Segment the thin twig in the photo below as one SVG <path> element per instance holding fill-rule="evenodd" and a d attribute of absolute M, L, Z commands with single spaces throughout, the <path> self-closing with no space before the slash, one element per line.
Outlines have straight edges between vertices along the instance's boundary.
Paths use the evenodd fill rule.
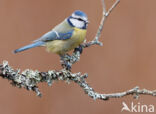
<path fill-rule="evenodd" d="M 107 12 L 106 16 L 110 16 L 109 15 L 112 11 L 117 5 L 120 1 L 121 0 L 116 0 L 116 1 L 112 6 L 111 8 L 110 6 L 110 8 Z"/>

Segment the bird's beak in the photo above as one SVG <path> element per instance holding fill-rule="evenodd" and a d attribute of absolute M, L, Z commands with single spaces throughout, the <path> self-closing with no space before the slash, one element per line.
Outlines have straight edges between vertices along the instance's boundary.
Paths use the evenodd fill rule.
<path fill-rule="evenodd" d="M 89 24 L 91 22 L 87 20 L 86 23 Z"/>

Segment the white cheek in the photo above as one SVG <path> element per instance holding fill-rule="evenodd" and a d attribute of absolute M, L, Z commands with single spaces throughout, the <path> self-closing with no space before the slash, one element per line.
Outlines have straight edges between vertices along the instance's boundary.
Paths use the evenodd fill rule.
<path fill-rule="evenodd" d="M 71 23 L 76 27 L 79 28 L 83 28 L 85 24 L 84 23 L 83 21 L 80 21 L 76 19 L 70 19 Z"/>

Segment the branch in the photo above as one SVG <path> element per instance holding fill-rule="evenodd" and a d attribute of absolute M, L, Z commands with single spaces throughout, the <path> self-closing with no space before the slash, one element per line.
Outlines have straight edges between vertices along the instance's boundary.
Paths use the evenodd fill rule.
<path fill-rule="evenodd" d="M 38 88 L 37 84 L 42 82 L 46 82 L 50 87 L 52 85 L 54 81 L 58 80 L 62 80 L 68 83 L 73 82 L 74 82 L 80 86 L 88 96 L 94 99 L 94 100 L 99 99 L 103 100 L 107 100 L 110 98 L 118 98 L 123 97 L 129 95 L 135 95 L 135 98 L 138 98 L 139 95 L 149 95 L 156 96 L 156 90 L 152 91 L 144 89 L 140 90 L 139 87 L 136 87 L 130 90 L 123 92 L 119 93 L 105 94 L 101 94 L 94 91 L 93 88 L 91 88 L 85 80 L 88 76 L 87 74 L 75 73 L 71 73 L 70 71 L 62 69 L 63 70 L 57 71 L 54 70 L 46 72 L 33 71 L 28 69 L 20 73 L 20 70 L 15 70 L 11 67 L 9 65 L 7 61 L 4 61 L 3 64 L 0 65 L 0 76 L 3 78 L 5 78 L 11 81 L 11 84 L 15 86 L 16 87 L 22 88 L 22 87 L 28 90 L 30 90 L 35 91 L 37 96 L 41 96 L 41 93 Z"/>

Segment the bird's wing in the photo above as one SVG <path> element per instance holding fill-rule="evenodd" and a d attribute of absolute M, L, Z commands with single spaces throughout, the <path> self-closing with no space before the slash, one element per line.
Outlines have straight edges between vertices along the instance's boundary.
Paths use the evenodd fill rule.
<path fill-rule="evenodd" d="M 71 38 L 72 35 L 74 30 L 70 30 L 64 33 L 62 32 L 58 32 L 54 30 L 50 31 L 46 33 L 38 39 L 33 42 L 41 41 L 46 42 L 56 40 L 65 40 Z"/>

